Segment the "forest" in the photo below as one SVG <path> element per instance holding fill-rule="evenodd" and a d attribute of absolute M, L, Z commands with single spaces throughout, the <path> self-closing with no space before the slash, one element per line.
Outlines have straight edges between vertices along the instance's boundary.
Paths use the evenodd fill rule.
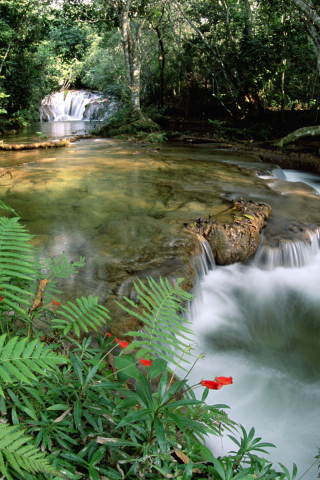
<path fill-rule="evenodd" d="M 241 128 L 254 126 L 256 134 L 261 141 L 276 135 L 279 130 L 288 133 L 296 128 L 318 125 L 320 55 L 320 8 L 314 0 L 233 0 L 169 1 L 99 0 L 95 1 L 1 0 L 0 71 L 0 110 L 2 131 L 15 128 L 38 119 L 39 103 L 44 96 L 54 91 L 85 88 L 115 95 L 126 108 L 138 115 L 166 125 L 166 120 L 208 122 L 222 119 Z"/>

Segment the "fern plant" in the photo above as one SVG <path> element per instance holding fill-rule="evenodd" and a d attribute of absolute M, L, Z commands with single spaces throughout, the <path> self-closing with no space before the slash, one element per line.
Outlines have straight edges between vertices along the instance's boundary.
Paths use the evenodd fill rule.
<path fill-rule="evenodd" d="M 24 430 L 22 430 L 18 427 L 5 424 L 0 424 L 0 471 L 4 478 L 11 480 L 13 479 L 12 470 L 21 474 L 24 479 L 25 477 L 25 472 L 32 473 L 32 474 L 43 473 L 49 475 L 61 475 L 51 466 L 44 453 L 31 443 L 32 437 L 24 435 Z"/>
<path fill-rule="evenodd" d="M 53 259 L 46 259 L 42 260 L 40 278 L 43 279 L 47 279 L 48 281 L 47 285 L 43 293 L 43 299 L 44 303 L 48 302 L 54 299 L 57 299 L 57 296 L 63 292 L 56 287 L 56 279 L 65 279 L 74 274 L 78 273 L 78 268 L 81 268 L 85 266 L 85 258 L 81 256 L 79 261 L 68 262 L 65 252 L 63 252 L 60 258 Z"/>
<path fill-rule="evenodd" d="M 109 318 L 110 320 L 109 312 L 106 308 L 98 303 L 98 297 L 89 296 L 87 300 L 84 296 L 80 299 L 76 299 L 77 305 L 71 302 L 67 302 L 68 306 L 63 305 L 62 310 L 58 310 L 56 313 L 65 318 L 62 319 L 56 318 L 54 328 L 62 330 L 64 335 L 67 335 L 72 328 L 78 337 L 80 337 L 80 328 L 82 328 L 87 334 L 89 326 L 92 330 L 96 331 L 104 325 Z"/>
<path fill-rule="evenodd" d="M 12 213 L 17 216 L 16 212 L 15 211 L 12 207 L 9 206 L 4 202 L 0 199 L 0 208 L 10 211 Z M 0 175 L 0 179 L 1 178 L 5 175 Z"/>
<path fill-rule="evenodd" d="M 11 384 L 18 381 L 19 382 L 29 383 L 33 380 L 37 380 L 36 374 L 45 375 L 46 371 L 53 371 L 56 366 L 62 364 L 67 363 L 67 358 L 61 355 L 57 355 L 53 352 L 51 347 L 46 347 L 44 343 L 40 343 L 38 339 L 29 342 L 27 336 L 21 340 L 17 337 L 12 338 L 5 344 L 7 335 L 5 334 L 0 336 L 0 393 L 4 398 L 4 393 L 1 384 Z"/>
<path fill-rule="evenodd" d="M 33 283 L 38 273 L 38 266 L 35 261 L 34 254 L 34 248 L 28 243 L 33 237 L 27 233 L 23 226 L 18 223 L 19 217 L 9 219 L 1 216 L 0 221 L 0 279 L 1 293 L 0 312 L 14 312 L 24 318 L 28 318 L 27 307 L 31 306 L 32 302 L 33 292 L 27 286 Z"/>
<path fill-rule="evenodd" d="M 138 358 L 148 358 L 151 356 L 160 356 L 177 365 L 182 361 L 189 363 L 186 359 L 182 358 L 183 353 L 191 354 L 188 347 L 192 339 L 193 332 L 186 325 L 191 323 L 181 316 L 181 312 L 188 313 L 188 311 L 185 307 L 186 302 L 192 299 L 193 295 L 183 290 L 180 286 L 183 279 L 178 279 L 173 288 L 168 280 L 160 278 L 159 285 L 153 278 L 149 277 L 146 286 L 139 278 L 137 283 L 133 283 L 138 294 L 138 300 L 144 308 L 142 312 L 139 306 L 130 299 L 124 296 L 126 301 L 133 309 L 127 307 L 118 303 L 121 308 L 141 321 L 144 325 L 144 329 L 139 332 L 135 331 L 131 331 L 126 334 L 138 338 L 131 343 L 131 348 L 138 348 L 139 350 L 137 354 Z"/>

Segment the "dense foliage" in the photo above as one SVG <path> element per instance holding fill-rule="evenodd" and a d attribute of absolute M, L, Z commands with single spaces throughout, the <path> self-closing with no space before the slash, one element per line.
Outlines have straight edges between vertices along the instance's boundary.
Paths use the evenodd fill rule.
<path fill-rule="evenodd" d="M 218 376 L 189 386 L 188 375 L 193 363 L 202 359 L 203 354 L 192 360 L 193 351 L 189 344 L 192 334 L 181 314 L 192 295 L 182 290 L 179 281 L 173 286 L 166 280 L 137 282 L 138 305 L 128 298 L 123 308 L 138 319 L 144 327 L 141 331 L 129 332 L 134 338 L 133 344 L 114 337 L 108 332 L 101 334 L 110 321 L 108 311 L 91 296 L 60 305 L 56 281 L 68 277 L 84 264 L 84 259 L 69 263 L 64 255 L 60 259 L 42 261 L 30 243 L 31 238 L 10 208 L 9 217 L 0 217 L 0 249 L 1 253 L 0 288 L 1 333 L 0 338 L 0 471 L 3 479 L 45 480 L 76 479 L 106 480 L 161 478 L 229 480 L 247 480 L 273 478 L 295 480 L 296 466 L 291 474 L 283 464 L 278 472 L 271 463 L 259 455 L 267 453 L 265 448 L 274 446 L 254 437 L 254 428 L 248 433 L 241 427 L 241 439 L 237 438 L 237 427 L 225 413 L 226 405 L 207 405 L 206 400 L 210 389 L 232 388 L 233 377 Z M 216 458 L 204 443 L 207 435 L 221 435 L 228 430 L 236 450 L 225 457 Z M 204 390 L 197 398 L 193 391 L 198 388 Z"/>
<path fill-rule="evenodd" d="M 2 129 L 36 119 L 40 99 L 46 94 L 59 89 L 78 88 L 98 89 L 116 95 L 130 103 L 133 110 L 140 115 L 140 102 L 144 110 L 152 104 L 158 107 L 157 119 L 164 114 L 213 119 L 217 116 L 242 117 L 246 115 L 260 117 L 269 109 L 284 109 L 305 108 L 317 110 L 319 101 L 319 42 L 320 12 L 316 2 L 305 3 L 300 0 L 243 0 L 220 0 L 213 2 L 206 0 L 141 1 L 131 0 L 93 0 L 89 2 L 74 0 L 50 2 L 46 0 L 0 0 L 0 114 L 2 118 Z"/>

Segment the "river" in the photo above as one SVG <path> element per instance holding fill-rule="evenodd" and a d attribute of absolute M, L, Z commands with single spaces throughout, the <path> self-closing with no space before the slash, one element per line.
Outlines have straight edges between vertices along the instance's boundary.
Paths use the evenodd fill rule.
<path fill-rule="evenodd" d="M 1 199 L 16 209 L 31 233 L 37 235 L 34 241 L 43 255 L 55 257 L 64 250 L 70 260 L 85 256 L 88 263 L 81 273 L 66 283 L 61 301 L 83 295 L 98 295 L 105 306 L 118 295 L 130 293 L 133 278 L 137 275 L 181 275 L 188 252 L 188 235 L 183 229 L 183 223 L 212 213 L 218 221 L 230 221 L 230 200 L 240 197 L 270 203 L 272 210 L 261 247 L 254 259 L 247 263 L 215 268 L 201 282 L 201 293 L 193 306 L 193 323 L 200 351 L 206 352 L 206 357 L 192 372 L 192 380 L 213 379 L 216 375 L 233 376 L 235 384 L 210 393 L 210 403 L 227 403 L 231 408 L 230 417 L 249 429 L 255 425 L 257 435 L 278 446 L 271 454 L 272 460 L 289 466 L 294 462 L 298 464 L 300 476 L 311 464 L 319 446 L 320 418 L 319 414 L 320 372 L 320 252 L 316 235 L 311 235 L 312 243 L 301 237 L 300 225 L 315 231 L 320 225 L 320 197 L 315 189 L 319 184 L 319 176 L 295 172 L 284 172 L 273 165 L 264 164 L 253 157 L 207 145 L 186 146 L 178 144 L 163 144 L 158 151 L 154 146 L 112 139 L 91 139 L 78 141 L 66 148 L 30 151 L 0 152 L 1 173 L 11 170 L 13 178 L 5 177 L 1 180 Z M 88 122 L 54 122 L 34 125 L 9 141 L 30 141 L 41 131 L 51 137 L 88 132 L 93 125 Z M 210 439 L 216 454 L 221 451 L 221 440 Z M 224 452 L 232 448 L 228 439 L 222 441 Z M 315 467 L 304 478 L 316 478 Z"/>

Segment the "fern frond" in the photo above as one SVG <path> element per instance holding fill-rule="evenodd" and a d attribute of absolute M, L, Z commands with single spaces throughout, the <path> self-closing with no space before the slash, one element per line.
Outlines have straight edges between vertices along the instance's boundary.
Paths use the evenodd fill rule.
<path fill-rule="evenodd" d="M 18 381 L 31 384 L 31 380 L 37 380 L 36 374 L 45 375 L 46 370 L 53 370 L 56 366 L 67 362 L 67 358 L 61 355 L 57 355 L 53 352 L 51 347 L 46 347 L 44 343 L 40 343 L 38 339 L 28 342 L 27 337 L 21 340 L 17 337 L 12 338 L 6 343 L 6 334 L 0 336 L 0 385 L 6 383 L 11 384 Z M 3 390 L 0 386 L 0 395 L 4 396 Z"/>
<path fill-rule="evenodd" d="M 32 442 L 32 437 L 24 435 L 24 430 L 20 430 L 17 426 L 12 426 L 5 424 L 0 424 L 0 472 L 7 480 L 12 480 L 12 476 L 10 473 L 10 469 L 14 470 L 18 473 L 24 476 L 24 472 L 33 473 L 41 473 L 57 475 L 58 473 L 51 465 L 39 448 L 29 442 Z"/>
<path fill-rule="evenodd" d="M 0 305 L 0 311 L 14 311 L 27 318 L 27 313 L 20 305 L 30 306 L 32 303 L 32 294 L 28 288 L 21 288 L 20 283 L 27 283 L 31 284 L 35 279 L 39 272 L 39 267 L 34 258 L 34 249 L 28 242 L 34 237 L 27 233 L 24 227 L 18 223 L 19 219 L 18 217 L 10 219 L 1 216 L 0 221 L 0 283 L 2 299 Z"/>
<path fill-rule="evenodd" d="M 89 296 L 87 300 L 84 296 L 80 299 L 76 299 L 77 305 L 71 302 L 67 302 L 69 306 L 62 306 L 63 310 L 57 310 L 56 313 L 65 318 L 55 320 L 56 322 L 54 328 L 62 330 L 64 335 L 67 335 L 70 330 L 73 329 L 77 336 L 80 337 L 80 329 L 84 330 L 86 333 L 89 331 L 88 327 L 91 329 L 96 331 L 102 327 L 106 322 L 106 320 L 110 319 L 109 312 L 106 308 L 98 303 L 98 297 Z"/>
<path fill-rule="evenodd" d="M 50 259 L 45 260 L 46 268 L 49 268 L 50 272 L 47 277 L 50 281 L 54 278 L 66 278 L 73 274 L 77 273 L 77 268 L 82 268 L 85 264 L 85 258 L 80 256 L 80 260 L 76 262 L 68 263 L 68 261 L 65 252 L 63 252 L 61 258 L 56 259 L 52 260 Z"/>
<path fill-rule="evenodd" d="M 17 217 L 17 214 L 14 209 L 1 200 L 0 201 L 0 208 L 10 211 L 10 212 L 15 214 Z M 1 175 L 0 177 L 1 179 Z"/>
<path fill-rule="evenodd" d="M 161 356 L 166 359 L 177 365 L 183 352 L 185 352 L 192 340 L 193 331 L 186 327 L 189 322 L 181 316 L 181 312 L 186 312 L 185 303 L 193 298 L 193 295 L 181 289 L 180 284 L 183 279 L 179 279 L 173 288 L 167 280 L 161 278 L 158 284 L 153 278 L 147 277 L 148 285 L 146 285 L 139 279 L 134 285 L 137 292 L 139 301 L 145 309 L 141 313 L 141 308 L 131 300 L 126 297 L 124 297 L 127 302 L 133 309 L 117 303 L 124 310 L 144 323 L 144 328 L 142 332 L 132 331 L 125 334 L 138 338 L 131 343 L 131 347 L 139 349 L 137 356 L 140 358 L 146 355 Z M 188 363 L 186 359 L 181 360 Z"/>

